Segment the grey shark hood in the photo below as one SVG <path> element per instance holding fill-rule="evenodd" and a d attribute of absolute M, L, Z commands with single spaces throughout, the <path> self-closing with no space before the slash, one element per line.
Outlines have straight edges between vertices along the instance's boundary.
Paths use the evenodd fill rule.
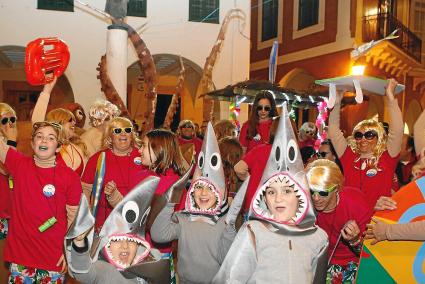
<path fill-rule="evenodd" d="M 222 161 L 216 137 L 211 123 L 208 123 L 207 129 L 204 138 L 201 152 L 199 154 L 197 163 L 191 184 L 188 191 L 185 204 L 185 212 L 194 215 L 202 215 L 216 219 L 226 213 L 228 209 L 227 198 L 227 192 L 225 186 L 225 179 Z M 216 196 L 217 200 L 213 208 L 205 210 L 200 209 L 196 204 L 194 198 L 194 191 L 200 187 L 208 187 Z"/>
<path fill-rule="evenodd" d="M 312 204 L 303 164 L 296 138 L 289 117 L 286 104 L 284 104 L 282 108 L 279 124 L 271 151 L 258 188 L 251 202 L 250 209 L 248 215 L 249 219 L 257 219 L 265 221 L 272 224 L 280 233 L 301 234 L 316 230 L 315 223 L 315 216 Z M 283 186 L 292 188 L 298 201 L 298 206 L 294 216 L 289 221 L 277 221 L 268 209 L 266 203 L 266 189 L 278 182 Z"/>
<path fill-rule="evenodd" d="M 160 261 L 160 252 L 151 248 L 150 244 L 145 239 L 145 225 L 150 209 L 150 204 L 160 179 L 157 177 L 152 176 L 145 179 L 126 195 L 123 199 L 113 210 L 106 220 L 98 236 L 94 237 L 93 230 L 95 219 L 91 214 L 87 200 L 84 194 L 82 196 L 76 218 L 67 233 L 65 241 L 67 252 L 68 261 L 72 270 L 72 260 L 70 257 L 70 248 L 72 240 L 76 237 L 90 230 L 87 236 L 89 247 L 91 254 L 91 261 L 94 262 L 99 259 L 99 253 L 101 253 L 103 258 L 113 265 L 119 270 L 125 272 L 126 269 L 138 264 L 146 258 L 151 262 Z M 109 246 L 111 241 L 118 241 L 120 240 L 126 240 L 137 243 L 137 251 L 133 261 L 130 265 L 126 265 L 118 260 L 113 259 Z M 87 271 L 74 271 L 78 273 L 87 273 Z"/>

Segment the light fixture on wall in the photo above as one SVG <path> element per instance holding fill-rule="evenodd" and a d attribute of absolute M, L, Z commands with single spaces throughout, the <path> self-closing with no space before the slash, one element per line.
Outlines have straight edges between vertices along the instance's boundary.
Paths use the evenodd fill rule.
<path fill-rule="evenodd" d="M 351 75 L 363 75 L 365 70 L 365 65 L 353 65 L 351 68 Z"/>

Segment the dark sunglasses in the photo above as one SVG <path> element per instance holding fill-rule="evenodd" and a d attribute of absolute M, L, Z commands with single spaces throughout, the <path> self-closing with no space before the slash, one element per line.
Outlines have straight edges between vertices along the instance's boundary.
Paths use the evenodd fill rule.
<path fill-rule="evenodd" d="M 325 197 L 329 196 L 330 192 L 324 191 L 316 191 L 310 190 L 311 195 L 312 197 L 317 194 L 322 197 Z"/>
<path fill-rule="evenodd" d="M 327 154 L 328 154 L 332 152 L 327 152 L 323 151 L 325 152 L 317 152 L 317 156 L 320 158 L 325 158 Z"/>
<path fill-rule="evenodd" d="M 113 131 L 114 134 L 120 134 L 124 131 L 126 133 L 132 133 L 133 129 L 131 127 L 128 127 L 124 128 L 114 128 Z"/>
<path fill-rule="evenodd" d="M 367 140 L 372 140 L 376 137 L 378 136 L 377 132 L 370 130 L 371 131 L 367 131 L 364 133 L 358 131 L 354 133 L 354 136 L 355 140 L 360 140 L 364 137 Z"/>
<path fill-rule="evenodd" d="M 192 125 L 190 124 L 184 124 L 186 125 L 182 125 L 181 128 L 189 128 L 193 129 Z"/>
<path fill-rule="evenodd" d="M 6 117 L 2 119 L 1 120 L 1 124 L 3 125 L 7 125 L 5 124 L 9 123 L 10 120 L 11 123 L 15 123 L 17 118 L 15 117 Z"/>
<path fill-rule="evenodd" d="M 264 110 L 264 111 L 268 112 L 272 109 L 271 108 L 270 106 L 266 106 L 258 105 L 256 109 L 258 111 Z"/>

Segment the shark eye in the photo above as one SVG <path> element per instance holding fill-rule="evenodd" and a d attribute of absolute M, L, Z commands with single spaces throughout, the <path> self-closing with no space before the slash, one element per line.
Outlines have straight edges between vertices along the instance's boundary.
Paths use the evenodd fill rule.
<path fill-rule="evenodd" d="M 221 163 L 220 156 L 216 153 L 212 154 L 212 155 L 210 159 L 210 165 L 213 170 L 217 170 L 220 167 Z"/>
<path fill-rule="evenodd" d="M 129 223 L 132 224 L 138 219 L 139 213 L 139 208 L 135 201 L 128 201 L 124 206 L 122 211 L 122 215 L 125 220 Z"/>
<path fill-rule="evenodd" d="M 203 152 L 200 152 L 198 159 L 198 166 L 201 170 L 203 168 L 204 164 L 205 161 L 203 160 L 205 159 L 204 154 Z"/>
<path fill-rule="evenodd" d="M 275 158 L 277 162 L 279 162 L 281 157 L 281 149 L 278 145 L 275 150 Z"/>
<path fill-rule="evenodd" d="M 298 154 L 298 148 L 296 142 L 292 139 L 288 142 L 287 149 L 287 156 L 290 163 L 294 163 L 297 158 Z"/>

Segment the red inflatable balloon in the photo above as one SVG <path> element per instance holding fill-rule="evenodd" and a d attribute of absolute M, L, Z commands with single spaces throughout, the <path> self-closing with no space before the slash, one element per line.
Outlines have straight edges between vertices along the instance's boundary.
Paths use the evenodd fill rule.
<path fill-rule="evenodd" d="M 43 85 L 52 81 L 54 77 L 58 77 L 63 74 L 67 67 L 70 59 L 70 54 L 67 45 L 60 39 L 54 37 L 50 38 L 39 38 L 29 43 L 26 48 L 25 61 L 25 70 L 28 82 L 32 85 Z"/>

